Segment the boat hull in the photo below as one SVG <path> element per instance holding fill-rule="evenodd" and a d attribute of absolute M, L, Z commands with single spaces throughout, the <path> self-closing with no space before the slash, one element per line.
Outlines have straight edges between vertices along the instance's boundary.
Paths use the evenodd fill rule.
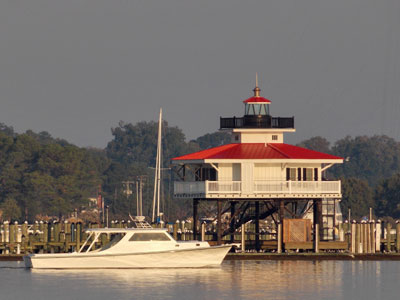
<path fill-rule="evenodd" d="M 83 269 L 106 268 L 188 268 L 211 267 L 219 266 L 230 249 L 232 245 L 223 245 L 222 246 L 195 248 L 197 249 L 188 249 L 168 251 L 140 253 L 123 253 L 119 254 L 105 253 L 103 254 L 99 252 L 95 253 L 45 254 L 31 254 L 23 257 L 27 268 L 48 269 Z"/>

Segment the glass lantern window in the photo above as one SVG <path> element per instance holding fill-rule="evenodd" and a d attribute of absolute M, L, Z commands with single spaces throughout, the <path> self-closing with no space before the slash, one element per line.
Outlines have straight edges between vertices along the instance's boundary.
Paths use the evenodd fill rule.
<path fill-rule="evenodd" d="M 245 107 L 245 115 L 269 115 L 269 105 L 267 104 L 247 104 L 246 102 Z"/>

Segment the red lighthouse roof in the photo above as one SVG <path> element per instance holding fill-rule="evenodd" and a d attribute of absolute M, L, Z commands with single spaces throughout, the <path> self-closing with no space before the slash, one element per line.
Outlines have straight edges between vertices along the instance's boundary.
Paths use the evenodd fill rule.
<path fill-rule="evenodd" d="M 262 143 L 245 143 L 243 144 L 230 144 L 224 145 L 177 157 L 172 159 L 173 161 L 188 160 L 222 159 L 296 159 L 319 160 L 343 160 L 343 158 L 307 149 L 287 144 L 281 143 L 266 144 Z"/>
<path fill-rule="evenodd" d="M 271 103 L 271 101 L 263 97 L 260 96 L 256 97 L 258 96 L 254 96 L 252 97 L 247 99 L 242 102 L 245 103 Z"/>

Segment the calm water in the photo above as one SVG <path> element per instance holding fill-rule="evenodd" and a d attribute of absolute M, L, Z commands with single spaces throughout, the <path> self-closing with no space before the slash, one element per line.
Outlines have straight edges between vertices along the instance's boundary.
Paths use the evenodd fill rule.
<path fill-rule="evenodd" d="M 260 299 L 400 299 L 400 262 L 376 262 L 320 261 L 316 262 L 302 261 L 227 261 L 222 264 L 221 268 L 211 269 L 176 269 L 154 270 L 87 270 L 83 271 L 41 270 L 25 270 L 23 264 L 14 262 L 0 263 L 0 299 L 97 299 Z"/>

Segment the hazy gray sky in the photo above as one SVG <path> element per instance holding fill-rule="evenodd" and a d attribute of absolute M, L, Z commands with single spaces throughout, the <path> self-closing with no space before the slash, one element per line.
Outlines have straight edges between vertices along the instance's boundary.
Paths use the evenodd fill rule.
<path fill-rule="evenodd" d="M 286 140 L 293 143 L 319 134 L 333 141 L 348 135 L 383 134 L 400 139 L 400 0 L 262 0 L 258 1 L 214 0 L 183 1 L 161 0 L 0 0 L 0 122 L 13 126 L 19 133 L 28 129 L 50 132 L 53 136 L 64 138 L 79 145 L 104 147 L 112 138 L 110 128 L 117 126 L 119 120 L 135 123 L 144 120 L 157 120 L 159 106 L 163 107 L 165 120 L 183 129 L 189 139 L 218 129 L 220 116 L 240 116 L 244 113 L 242 101 L 252 94 L 256 71 L 260 79 L 261 94 L 272 101 L 271 111 L 274 116 L 295 116 L 296 132 Z"/>

